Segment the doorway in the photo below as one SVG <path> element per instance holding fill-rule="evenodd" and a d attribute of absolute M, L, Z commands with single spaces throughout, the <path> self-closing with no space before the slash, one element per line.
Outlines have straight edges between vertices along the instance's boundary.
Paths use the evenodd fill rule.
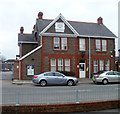
<path fill-rule="evenodd" d="M 85 60 L 83 63 L 83 61 L 79 63 L 79 78 L 85 78 L 86 76 L 86 69 Z"/>

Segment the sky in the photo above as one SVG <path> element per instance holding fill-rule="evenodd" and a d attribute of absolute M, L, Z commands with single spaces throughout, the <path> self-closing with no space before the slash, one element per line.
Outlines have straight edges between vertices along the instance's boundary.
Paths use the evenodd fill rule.
<path fill-rule="evenodd" d="M 60 13 L 64 16 L 66 20 L 76 21 L 91 22 L 97 22 L 97 18 L 101 16 L 103 18 L 103 22 L 105 26 L 111 30 L 117 37 L 118 35 L 118 3 L 120 0 L 1 0 L 0 3 L 0 55 L 4 56 L 7 59 L 15 59 L 17 54 L 19 54 L 18 39 L 18 35 L 20 27 L 23 26 L 24 28 L 24 33 L 31 33 L 33 29 L 33 25 L 35 24 L 37 16 L 39 11 L 43 12 L 43 18 L 48 19 L 55 19 Z M 116 48 L 117 46 L 117 39 L 116 41 Z"/>

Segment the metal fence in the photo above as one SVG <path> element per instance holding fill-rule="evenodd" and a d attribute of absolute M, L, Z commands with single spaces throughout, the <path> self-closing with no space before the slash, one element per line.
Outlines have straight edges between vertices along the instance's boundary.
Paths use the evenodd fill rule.
<path fill-rule="evenodd" d="M 112 92 L 117 92 L 112 94 L 111 95 L 111 90 L 107 90 L 103 92 L 103 91 L 100 87 L 99 90 L 94 91 L 88 90 L 79 90 L 75 87 L 64 87 L 64 90 L 63 87 L 42 87 L 38 87 L 30 89 L 29 87 L 24 88 L 22 87 L 19 88 L 13 88 L 10 90 L 3 90 L 2 95 L 2 104 L 14 104 L 18 105 L 23 104 L 49 104 L 66 103 L 72 103 L 89 102 L 105 100 L 109 100 L 118 99 L 119 96 L 118 95 L 117 90 Z"/>

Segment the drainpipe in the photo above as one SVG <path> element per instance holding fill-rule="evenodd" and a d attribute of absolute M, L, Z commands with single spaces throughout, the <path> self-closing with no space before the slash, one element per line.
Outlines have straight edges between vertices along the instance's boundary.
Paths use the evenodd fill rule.
<path fill-rule="evenodd" d="M 19 59 L 19 79 L 17 80 L 21 80 L 21 61 Z"/>
<path fill-rule="evenodd" d="M 89 38 L 89 80 L 91 76 L 91 48 L 90 37 Z"/>

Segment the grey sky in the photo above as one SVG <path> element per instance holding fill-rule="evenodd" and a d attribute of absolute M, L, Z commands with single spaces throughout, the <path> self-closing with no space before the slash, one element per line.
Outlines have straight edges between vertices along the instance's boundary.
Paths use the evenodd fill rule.
<path fill-rule="evenodd" d="M 1 0 L 0 3 L 0 50 L 1 54 L 5 56 L 7 58 L 16 58 L 14 57 L 18 54 L 19 50 L 17 43 L 19 30 L 21 26 L 24 26 L 24 32 L 27 33 L 31 33 L 32 31 L 33 26 L 35 23 L 37 16 L 38 12 L 41 11 L 43 12 L 43 18 L 48 19 L 53 19 L 57 17 L 61 12 L 66 19 L 67 20 L 77 21 L 90 22 L 97 22 L 97 19 L 100 15 L 103 19 L 103 23 L 117 36 L 118 36 L 118 4 L 119 0 Z"/>

